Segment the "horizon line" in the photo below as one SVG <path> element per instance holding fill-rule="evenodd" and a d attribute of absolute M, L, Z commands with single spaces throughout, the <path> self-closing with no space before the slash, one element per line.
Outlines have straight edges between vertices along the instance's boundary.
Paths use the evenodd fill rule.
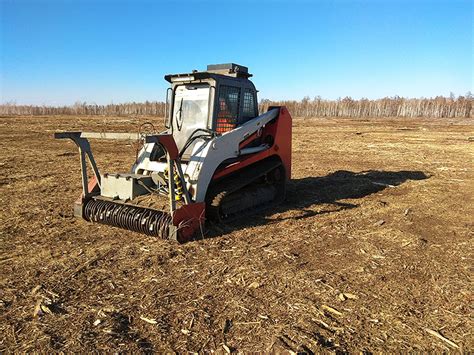
<path fill-rule="evenodd" d="M 314 101 L 318 100 L 325 101 L 340 101 L 346 99 L 350 99 L 354 101 L 360 101 L 364 100 L 371 101 L 376 101 L 385 99 L 389 99 L 396 100 L 394 99 L 417 100 L 433 100 L 439 98 L 441 98 L 457 100 L 461 98 L 474 99 L 474 94 L 469 90 L 463 95 L 459 94 L 457 95 L 452 92 L 447 96 L 443 95 L 431 96 L 424 96 L 412 97 L 395 95 L 393 96 L 387 96 L 375 98 L 359 97 L 361 98 L 354 98 L 350 96 L 339 97 L 334 99 L 322 97 L 323 96 L 318 95 L 311 97 L 307 95 L 299 99 L 280 99 L 276 100 L 274 99 L 262 98 L 259 100 L 259 104 L 263 102 L 300 102 L 305 100 Z M 54 107 L 68 107 L 80 104 L 81 105 L 93 105 L 102 106 L 113 105 L 134 104 L 155 103 L 165 103 L 165 101 L 155 100 L 147 100 L 135 101 L 126 101 L 116 102 L 112 101 L 108 103 L 98 103 L 91 101 L 85 101 L 77 100 L 73 103 L 65 104 L 48 104 L 44 103 L 40 104 L 28 103 L 18 103 L 14 100 L 0 102 L 1 106 L 11 105 L 12 106 L 31 106 Z"/>

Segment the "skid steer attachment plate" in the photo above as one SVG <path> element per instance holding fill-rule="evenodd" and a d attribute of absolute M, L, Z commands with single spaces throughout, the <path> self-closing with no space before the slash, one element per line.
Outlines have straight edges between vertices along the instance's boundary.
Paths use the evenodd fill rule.
<path fill-rule="evenodd" d="M 132 200 L 139 196 L 147 193 L 148 189 L 152 187 L 153 183 L 151 176 L 148 176 L 136 174 L 110 174 L 106 173 L 106 174 L 101 175 L 101 196 L 108 197 L 113 199 L 128 200 Z"/>

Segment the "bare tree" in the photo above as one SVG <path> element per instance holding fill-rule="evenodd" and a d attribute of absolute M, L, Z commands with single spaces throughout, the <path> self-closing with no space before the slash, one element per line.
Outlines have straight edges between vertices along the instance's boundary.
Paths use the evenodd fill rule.
<path fill-rule="evenodd" d="M 363 99 L 355 100 L 350 97 L 340 98 L 336 100 L 326 100 L 317 95 L 312 101 L 308 95 L 299 101 L 294 100 L 280 101 L 261 100 L 259 104 L 260 112 L 266 111 L 270 105 L 286 105 L 294 117 L 396 117 L 473 118 L 474 114 L 474 97 L 470 91 L 464 96 L 455 97 L 452 93 L 449 98 L 440 96 L 433 98 L 405 98 L 397 96 L 373 100 Z M 163 117 L 165 113 L 165 103 L 156 101 L 140 103 L 135 102 L 118 104 L 98 105 L 94 103 L 90 104 L 78 101 L 71 106 L 46 106 L 18 105 L 14 102 L 10 102 L 0 105 L 0 115 L 31 115 L 35 116 L 50 115 L 93 115 L 116 116 L 154 116 Z"/>

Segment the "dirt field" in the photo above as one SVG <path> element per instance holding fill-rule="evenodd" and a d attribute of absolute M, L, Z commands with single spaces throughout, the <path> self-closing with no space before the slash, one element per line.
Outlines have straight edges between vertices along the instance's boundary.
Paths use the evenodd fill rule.
<path fill-rule="evenodd" d="M 134 131 L 144 119 L 51 117 L 0 118 L 1 161 L 0 351 L 161 351 L 192 352 L 277 351 L 417 351 L 474 350 L 473 321 L 473 289 L 474 143 L 474 122 L 456 120 L 327 120 L 294 120 L 293 175 L 286 203 L 268 214 L 211 230 L 208 238 L 181 245 L 101 225 L 90 224 L 72 217 L 72 204 L 80 192 L 79 158 L 73 142 L 52 140 L 55 130 Z M 93 148 L 100 168 L 109 171 L 127 170 L 135 158 L 135 144 L 93 141 Z"/>

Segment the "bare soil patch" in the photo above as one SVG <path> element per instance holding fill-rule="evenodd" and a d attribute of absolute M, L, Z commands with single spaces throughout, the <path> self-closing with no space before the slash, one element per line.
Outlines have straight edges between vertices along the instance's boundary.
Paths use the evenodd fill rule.
<path fill-rule="evenodd" d="M 294 119 L 293 175 L 286 202 L 277 209 L 236 224 L 211 227 L 207 237 L 182 245 L 76 219 L 72 214 L 72 204 L 80 192 L 79 156 L 73 143 L 52 139 L 55 130 L 135 131 L 144 118 L 60 117 L 0 117 L 1 154 L 0 200 L 0 351 L 178 351 L 351 351 L 470 351 L 474 350 L 472 293 L 474 189 L 473 184 L 474 126 L 472 120 L 381 119 L 371 120 Z M 135 142 L 92 142 L 99 168 L 111 172 L 128 170 L 135 158 Z"/>

